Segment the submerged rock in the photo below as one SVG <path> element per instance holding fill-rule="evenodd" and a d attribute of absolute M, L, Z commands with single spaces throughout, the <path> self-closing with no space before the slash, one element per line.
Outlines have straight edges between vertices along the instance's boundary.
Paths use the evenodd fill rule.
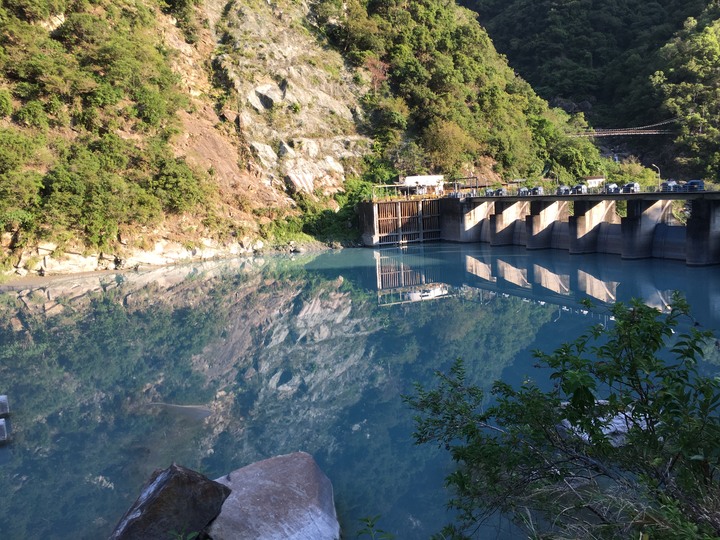
<path fill-rule="evenodd" d="M 224 504 L 220 514 L 209 529 L 209 534 L 213 540 L 227 540 L 243 538 L 258 540 L 337 540 L 340 536 L 340 529 L 336 514 L 331 483 L 310 455 L 303 451 L 264 460 L 239 469 L 216 481 L 231 488 L 232 492 Z"/>
<path fill-rule="evenodd" d="M 9 415 L 10 411 L 8 399 L 7 395 L 0 395 L 0 418 L 3 418 Z"/>

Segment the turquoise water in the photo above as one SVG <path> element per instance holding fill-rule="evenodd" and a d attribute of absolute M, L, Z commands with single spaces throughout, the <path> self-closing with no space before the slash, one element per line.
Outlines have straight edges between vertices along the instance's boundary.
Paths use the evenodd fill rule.
<path fill-rule="evenodd" d="M 356 250 L 215 262 L 136 273 L 58 279 L 22 289 L 5 286 L 0 292 L 0 393 L 10 397 L 12 442 L 0 449 L 0 529 L 3 539 L 106 538 L 153 470 L 176 462 L 215 478 L 257 460 L 299 450 L 310 452 L 333 482 L 344 538 L 354 538 L 361 517 L 380 515 L 378 526 L 402 539 L 427 538 L 448 520 L 442 480 L 452 466 L 436 448 L 414 446 L 412 414 L 402 400 L 416 381 L 429 385 L 436 369 L 446 369 L 455 358 L 463 357 L 473 382 L 486 386 L 499 377 L 512 383 L 534 375 L 532 350 L 549 351 L 599 322 L 610 324 L 606 303 L 635 297 L 664 310 L 674 289 L 686 294 L 698 325 L 720 330 L 720 284 L 718 267 L 692 268 L 668 260 L 627 261 L 605 255 L 571 256 L 563 251 L 529 252 L 523 249 L 445 244 L 404 249 Z M 483 531 L 483 538 L 514 536 L 509 525 L 500 521 Z M 706 369 L 713 370 L 719 359 L 713 348 Z M 580 302 L 586 298 L 595 302 L 591 310 Z"/>

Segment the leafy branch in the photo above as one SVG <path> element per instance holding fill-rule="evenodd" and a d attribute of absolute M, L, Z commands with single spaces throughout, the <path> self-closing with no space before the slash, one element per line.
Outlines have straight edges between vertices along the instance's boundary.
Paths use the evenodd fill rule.
<path fill-rule="evenodd" d="M 457 359 L 448 374 L 437 372 L 437 386 L 429 390 L 417 384 L 414 395 L 404 398 L 416 412 L 416 443 L 435 443 L 449 451 L 458 467 L 445 480 L 453 495 L 449 505 L 458 511 L 458 519 L 442 531 L 448 538 L 468 538 L 479 525 L 498 512 L 508 515 L 536 536 L 549 535 L 594 538 L 611 538 L 648 533 L 654 538 L 678 538 L 693 530 L 695 539 L 720 534 L 720 428 L 720 382 L 700 374 L 696 365 L 711 334 L 693 325 L 686 302 L 677 296 L 667 314 L 636 301 L 615 304 L 611 309 L 615 322 L 611 327 L 596 326 L 572 343 L 564 344 L 551 354 L 536 351 L 537 367 L 549 371 L 550 391 L 529 380 L 517 388 L 499 381 L 493 385 L 494 404 L 484 409 L 484 391 L 467 383 L 463 361 Z M 690 328 L 687 332 L 675 333 L 681 322 Z"/>

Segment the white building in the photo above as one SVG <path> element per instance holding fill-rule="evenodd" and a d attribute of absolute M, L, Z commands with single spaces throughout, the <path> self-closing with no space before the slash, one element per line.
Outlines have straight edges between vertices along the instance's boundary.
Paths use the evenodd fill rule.
<path fill-rule="evenodd" d="M 407 176 L 401 179 L 396 185 L 401 188 L 405 188 L 410 192 L 418 194 L 434 193 L 439 194 L 443 193 L 444 187 L 444 175 L 417 175 L 415 176 Z"/>

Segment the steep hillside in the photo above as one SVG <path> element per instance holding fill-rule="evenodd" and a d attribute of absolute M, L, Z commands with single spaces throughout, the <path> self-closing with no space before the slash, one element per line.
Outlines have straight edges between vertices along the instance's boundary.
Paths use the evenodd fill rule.
<path fill-rule="evenodd" d="M 145 250 L 161 256 L 169 247 L 181 258 L 202 248 L 210 255 L 251 249 L 272 221 L 298 212 L 289 194 L 296 191 L 329 195 L 340 190 L 348 170 L 355 171 L 368 141 L 355 131 L 352 112 L 360 87 L 351 83 L 339 54 L 323 50 L 307 31 L 302 6 L 289 2 L 287 12 L 260 1 L 253 6 L 212 3 L 175 2 L 168 6 L 153 0 L 84 3 L 16 1 L 1 7 L 0 104 L 0 261 L 8 270 L 61 271 L 63 264 L 50 264 L 46 257 L 62 258 L 67 254 L 90 255 L 80 269 L 115 266 Z"/>
<path fill-rule="evenodd" d="M 307 19 L 308 7 L 304 2 L 231 2 L 223 5 L 221 13 L 208 11 L 211 20 L 218 20 L 214 26 L 219 45 L 213 61 L 215 78 L 225 89 L 221 99 L 228 108 L 238 107 L 238 126 L 263 169 L 263 178 L 266 184 L 291 191 L 329 195 L 338 191 L 347 172 L 359 173 L 359 160 L 368 151 L 369 139 L 358 135 L 357 125 L 361 112 L 359 102 L 364 90 L 346 68 L 340 54 L 321 47 Z M 220 8 L 209 2 L 206 6 L 208 10 Z"/>
<path fill-rule="evenodd" d="M 657 67 L 655 56 L 658 50 L 683 24 L 687 17 L 696 16 L 709 4 L 708 0 L 659 0 L 651 4 L 638 0 L 613 0 L 601 2 L 590 0 L 557 3 L 547 0 L 463 0 L 461 3 L 476 11 L 499 50 L 507 56 L 512 66 L 547 100 L 565 107 L 585 111 L 594 122 L 622 122 L 651 117 L 660 104 L 657 100 L 647 101 L 652 95 L 649 77 Z"/>
<path fill-rule="evenodd" d="M 585 127 L 584 120 L 550 108 L 507 64 L 470 11 L 444 0 L 394 0 L 378 2 L 319 0 L 315 6 L 316 17 L 329 39 L 352 64 L 367 70 L 373 87 L 363 100 L 370 119 L 369 128 L 378 142 L 374 171 L 379 177 L 422 171 L 435 171 L 459 177 L 476 175 L 488 184 L 519 177 L 538 183 L 551 169 L 556 175 L 573 178 L 596 173 L 603 167 L 597 151 L 591 144 L 571 135 Z"/>

